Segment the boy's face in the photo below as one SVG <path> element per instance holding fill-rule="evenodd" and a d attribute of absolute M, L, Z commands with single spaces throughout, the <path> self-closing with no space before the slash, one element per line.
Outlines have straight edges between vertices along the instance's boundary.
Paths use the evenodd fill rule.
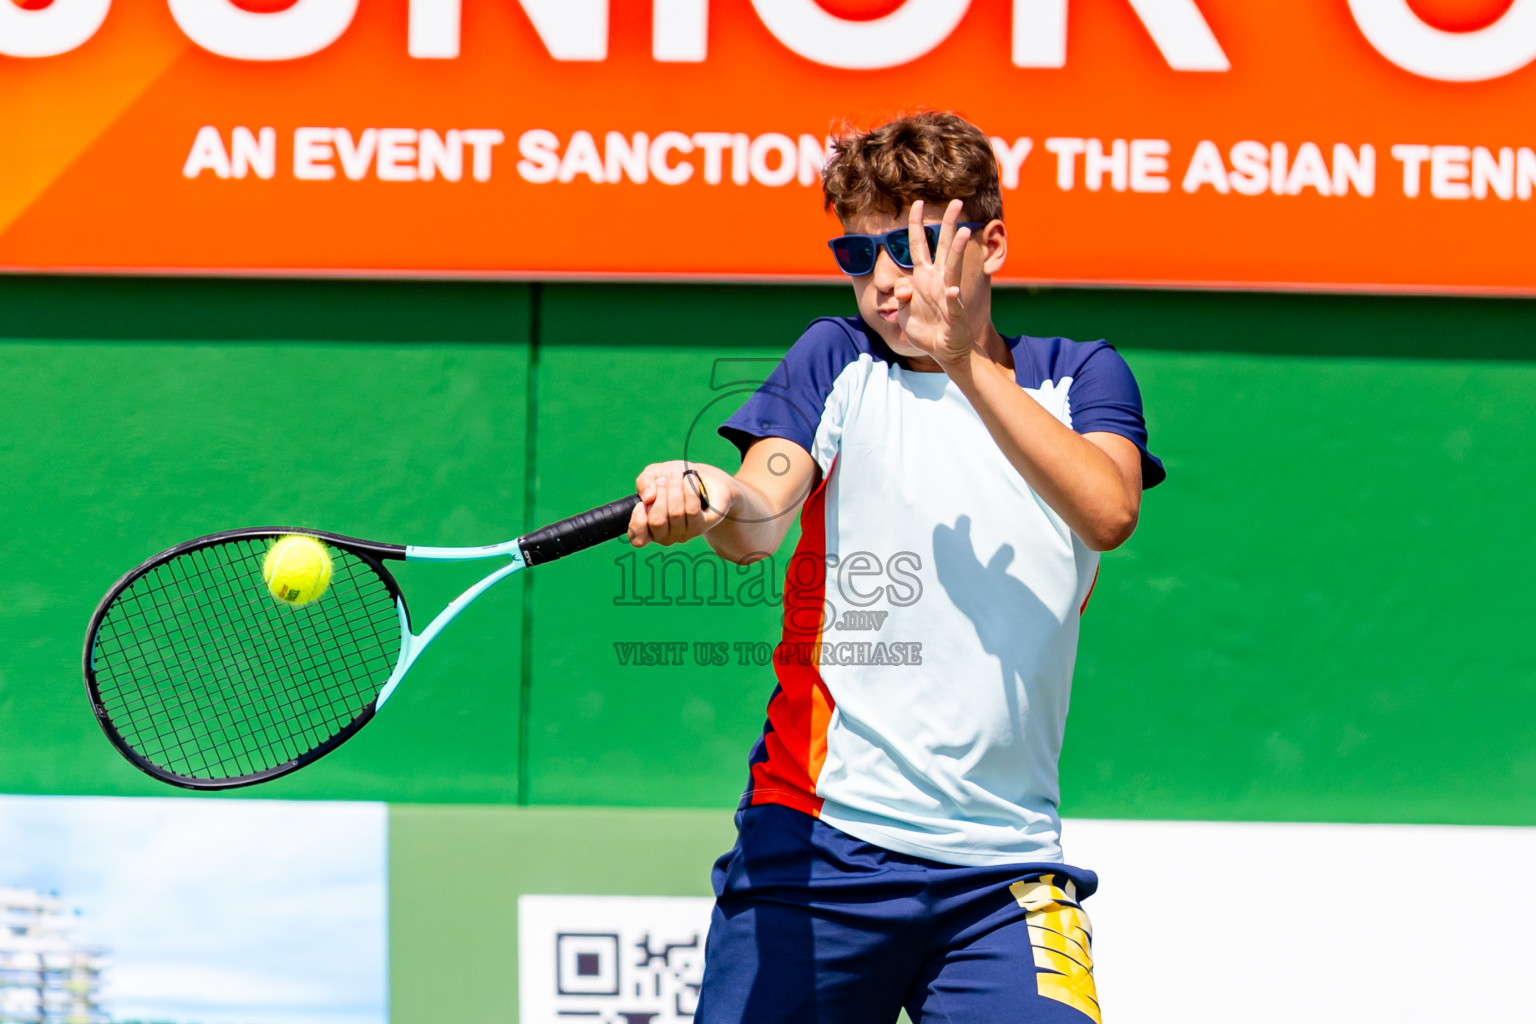
<path fill-rule="evenodd" d="M 899 305 L 895 296 L 897 282 L 910 278 L 912 271 L 899 267 L 882 245 L 878 251 L 875 269 L 869 274 L 850 277 L 861 316 L 896 353 L 911 360 L 915 369 L 937 371 L 938 364 L 905 338 L 898 321 Z M 1001 266 L 1006 250 L 1006 233 L 1001 221 L 993 221 L 973 234 L 965 248 L 960 280 L 961 298 L 979 338 L 990 323 L 990 277 Z M 866 213 L 854 215 L 844 222 L 845 232 L 853 234 L 882 235 L 893 230 L 906 229 L 910 212 L 909 208 L 896 215 Z M 943 220 L 944 204 L 926 204 L 924 222 L 938 225 Z"/>

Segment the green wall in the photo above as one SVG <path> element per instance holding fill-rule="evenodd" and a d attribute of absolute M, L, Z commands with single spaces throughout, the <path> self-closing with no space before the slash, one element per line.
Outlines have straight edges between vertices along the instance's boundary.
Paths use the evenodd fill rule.
<path fill-rule="evenodd" d="M 8 280 L 0 289 L 0 355 L 0 463 L 6 528 L 0 535 L 4 612 L 0 619 L 0 791 L 19 793 L 172 794 L 122 761 L 100 734 L 85 702 L 79 666 L 86 621 L 106 588 L 133 565 L 182 539 L 240 525 L 321 526 L 366 537 L 464 545 L 520 532 L 524 521 L 529 308 L 527 290 L 102 281 Z M 430 685 L 402 688 L 388 710 L 342 754 L 249 796 L 512 802 L 517 792 L 518 695 L 521 676 L 521 594 L 510 586 L 488 596 L 434 655 Z M 473 569 L 432 572 L 412 565 L 400 571 L 419 622 L 473 579 Z"/>
<path fill-rule="evenodd" d="M 1526 585 L 1536 559 L 1523 527 L 1536 490 L 1536 303 L 1513 301 L 1065 290 L 1001 292 L 996 316 L 1004 331 L 1109 338 L 1123 350 L 1143 386 L 1153 443 L 1171 478 L 1147 497 L 1137 537 L 1108 557 L 1086 621 L 1063 769 L 1064 811 L 1077 816 L 1536 823 L 1536 659 L 1526 643 Z M 6 530 L 0 536 L 0 792 L 167 794 L 112 753 L 87 711 L 77 668 L 85 623 L 97 598 L 126 568 L 179 539 L 236 525 L 279 522 L 410 543 L 483 544 L 620 495 L 646 461 L 682 455 L 733 464 L 712 428 L 734 407 L 738 382 L 781 353 L 810 317 L 850 309 L 845 288 L 12 279 L 0 281 L 0 444 Z M 772 681 L 764 668 L 618 665 L 614 642 L 772 639 L 776 608 L 752 600 L 761 581 L 728 569 L 722 604 L 636 604 L 621 575 L 652 566 L 617 543 L 515 578 L 454 623 L 373 726 L 326 761 L 252 795 L 452 803 L 725 807 L 734 803 Z M 419 622 L 473 576 L 474 569 L 411 566 L 401 575 Z"/>

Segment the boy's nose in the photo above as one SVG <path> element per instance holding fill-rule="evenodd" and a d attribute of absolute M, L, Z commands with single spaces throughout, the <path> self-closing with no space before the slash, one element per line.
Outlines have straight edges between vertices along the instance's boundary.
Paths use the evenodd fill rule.
<path fill-rule="evenodd" d="M 881 292 L 889 292 L 893 290 L 896 283 L 908 274 L 894 263 L 883 245 L 877 252 L 876 264 L 873 272 L 875 285 Z"/>

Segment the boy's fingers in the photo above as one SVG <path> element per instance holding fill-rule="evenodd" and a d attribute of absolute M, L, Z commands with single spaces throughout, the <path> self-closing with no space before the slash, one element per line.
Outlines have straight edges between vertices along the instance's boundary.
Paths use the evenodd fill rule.
<path fill-rule="evenodd" d="M 655 495 L 657 478 L 665 473 L 668 464 L 656 463 L 647 466 L 636 479 L 636 492 L 647 505 L 654 501 Z"/>
<path fill-rule="evenodd" d="M 957 200 L 951 202 L 946 209 L 941 225 L 938 242 L 935 247 L 934 266 L 944 272 L 950 262 L 950 248 L 955 237 L 962 204 Z"/>
<path fill-rule="evenodd" d="M 909 251 L 914 268 L 931 264 L 925 236 L 923 216 L 924 204 L 922 200 L 914 200 L 909 213 L 908 235 Z"/>
<path fill-rule="evenodd" d="M 648 504 L 647 521 L 651 538 L 663 544 L 668 540 L 669 528 L 669 518 L 667 494 L 667 480 L 663 477 L 657 477 L 654 482 L 656 493 L 654 499 Z"/>
<path fill-rule="evenodd" d="M 638 548 L 652 542 L 664 545 L 679 544 L 700 535 L 721 516 L 722 508 L 716 504 L 716 490 L 720 501 L 729 502 L 731 493 L 730 478 L 711 467 L 704 467 L 704 473 L 680 459 L 648 466 L 635 481 L 641 499 L 631 514 L 627 529 L 630 543 Z M 707 491 L 701 492 L 706 471 L 712 480 Z M 703 494 L 709 494 L 709 512 L 704 507 Z M 715 519 L 710 519 L 710 512 L 715 512 Z"/>
<path fill-rule="evenodd" d="M 633 509 L 627 531 L 629 541 L 633 547 L 643 547 L 650 539 L 647 520 L 647 510 L 644 502 L 639 502 Z"/>
<path fill-rule="evenodd" d="M 964 249 L 971 236 L 970 228 L 960 228 L 953 236 L 948 246 L 945 250 L 947 257 L 944 267 L 944 275 L 946 283 L 951 286 L 958 285 L 963 267 L 963 255 Z"/>
<path fill-rule="evenodd" d="M 684 512 L 690 534 L 702 530 L 702 522 L 703 508 L 697 490 L 701 478 L 696 471 L 688 470 L 683 473 L 681 478 Z"/>
<path fill-rule="evenodd" d="M 667 478 L 667 499 L 669 511 L 669 537 L 679 542 L 688 538 L 688 524 L 685 492 L 681 472 L 673 472 Z"/>
<path fill-rule="evenodd" d="M 676 489 L 676 472 L 670 472 L 665 476 L 657 478 L 656 485 L 656 494 L 648 520 L 653 538 L 659 543 L 667 545 L 681 541 L 684 525 L 680 520 L 680 496 Z M 668 464 L 669 471 L 675 468 Z"/>

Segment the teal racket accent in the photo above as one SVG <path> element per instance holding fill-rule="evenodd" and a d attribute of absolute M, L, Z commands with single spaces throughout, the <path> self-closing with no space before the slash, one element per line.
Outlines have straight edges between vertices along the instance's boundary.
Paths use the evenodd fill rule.
<path fill-rule="evenodd" d="M 488 575 L 447 605 L 419 635 L 410 633 L 408 613 L 403 598 L 397 599 L 401 639 L 399 658 L 393 671 L 379 693 L 374 705 L 375 711 L 382 708 L 414 661 L 446 626 L 465 608 L 488 589 L 507 577 L 525 568 L 527 564 L 517 540 L 485 548 L 406 547 L 405 557 L 407 561 L 459 561 L 506 556 L 510 559 L 509 564 Z"/>

